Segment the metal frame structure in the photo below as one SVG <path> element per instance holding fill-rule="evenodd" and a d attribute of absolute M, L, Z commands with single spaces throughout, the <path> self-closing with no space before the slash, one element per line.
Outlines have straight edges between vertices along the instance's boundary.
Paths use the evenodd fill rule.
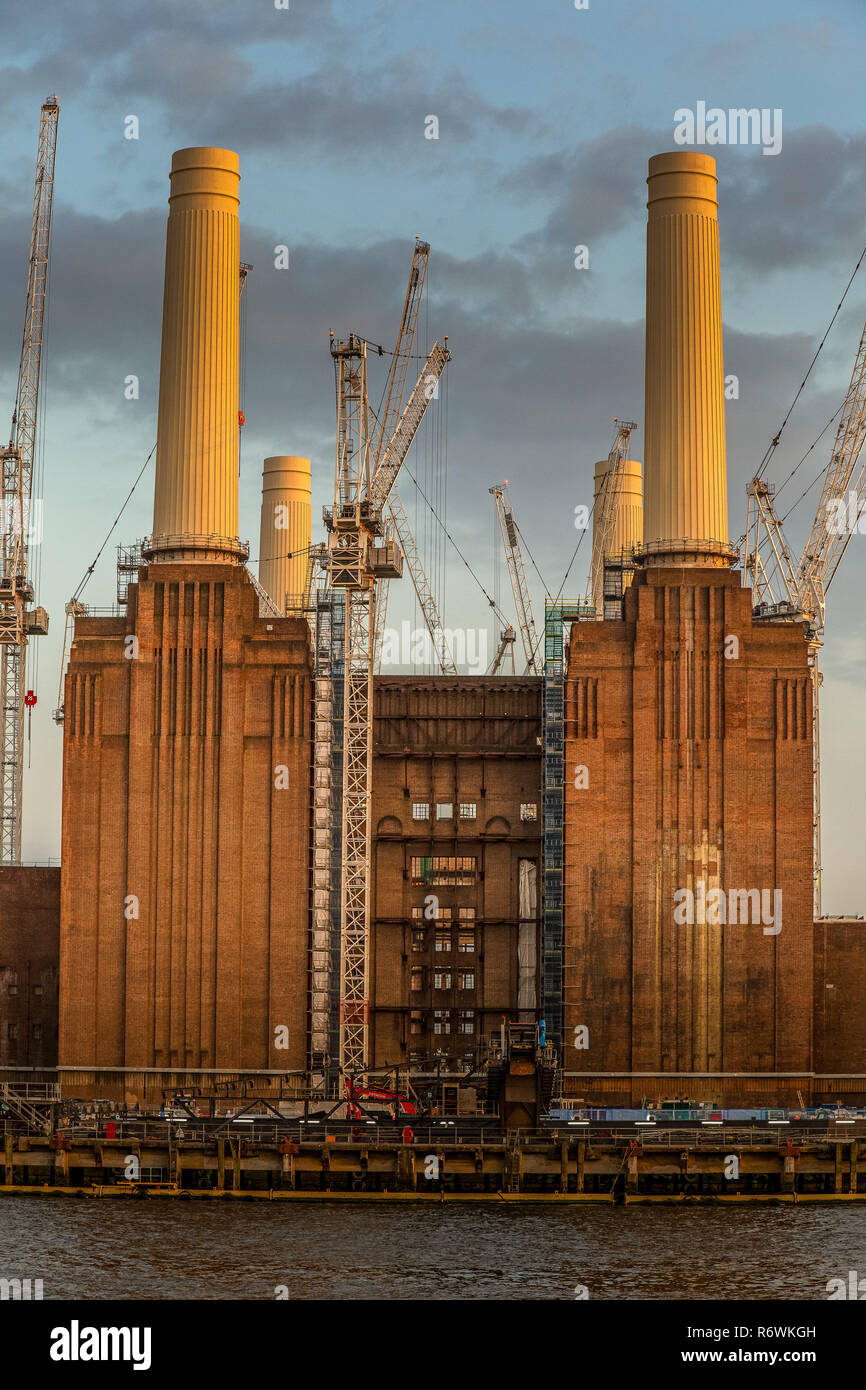
<path fill-rule="evenodd" d="M 489 492 L 495 499 L 500 528 L 526 661 L 525 675 L 535 675 L 539 673 L 539 640 L 532 610 L 518 530 L 511 503 L 505 492 L 506 483 L 489 488 Z"/>
<path fill-rule="evenodd" d="M 548 1039 L 562 1055 L 564 1020 L 564 967 L 563 874 L 564 870 L 565 754 L 564 694 L 565 674 L 564 627 L 567 623 L 595 617 L 593 607 L 577 600 L 547 599 L 545 603 L 545 642 L 543 676 L 543 754 L 542 799 L 543 816 L 542 979 L 541 1001 Z"/>
<path fill-rule="evenodd" d="M 34 598 L 34 588 L 28 574 L 33 482 L 44 327 L 59 103 L 53 95 L 41 105 L 24 326 L 16 396 L 9 445 L 0 452 L 2 475 L 2 573 L 0 577 L 0 706 L 2 761 L 0 780 L 0 862 L 20 863 L 21 853 L 23 760 L 24 682 L 28 636 L 46 634 L 48 623 L 44 608 L 28 609 Z"/>
<path fill-rule="evenodd" d="M 512 675 L 515 673 L 514 652 L 514 645 L 516 638 L 513 625 L 509 625 L 500 633 L 500 643 L 495 657 L 488 674 L 497 676 L 507 655 L 510 651 Z"/>

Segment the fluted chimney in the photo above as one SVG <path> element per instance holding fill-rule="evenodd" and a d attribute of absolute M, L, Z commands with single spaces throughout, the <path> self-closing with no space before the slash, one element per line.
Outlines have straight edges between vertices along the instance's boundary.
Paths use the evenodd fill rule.
<path fill-rule="evenodd" d="M 259 562 L 259 582 L 282 611 L 298 607 L 305 587 L 311 539 L 311 464 L 308 458 L 297 456 L 272 456 L 264 460 L 263 473 Z"/>
<path fill-rule="evenodd" d="M 238 542 L 238 432 L 239 166 L 236 152 L 204 146 L 173 153 L 166 244 L 153 533 L 144 547 L 146 556 L 159 561 L 240 561 L 247 552 Z"/>
<path fill-rule="evenodd" d="M 722 331 L 715 159 L 699 152 L 681 151 L 657 155 L 649 160 L 647 245 L 644 514 L 644 561 L 649 565 L 728 566 L 734 557 L 728 538 Z"/>

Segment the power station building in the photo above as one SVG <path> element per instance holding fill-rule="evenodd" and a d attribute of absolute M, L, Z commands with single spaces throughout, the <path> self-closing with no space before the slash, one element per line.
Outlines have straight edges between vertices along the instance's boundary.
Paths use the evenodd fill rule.
<path fill-rule="evenodd" d="M 653 157 L 648 180 L 644 530 L 620 621 L 572 625 L 566 682 L 566 765 L 583 773 L 565 780 L 565 1064 L 588 1096 L 617 1095 L 634 1104 L 668 1086 L 685 1095 L 795 1096 L 810 1086 L 813 1054 L 812 711 L 807 651 L 801 628 L 760 623 L 753 618 L 751 594 L 730 569 L 736 555 L 728 533 L 720 279 L 715 163 L 700 152 Z"/>
<path fill-rule="evenodd" d="M 813 918 L 812 703 L 803 626 L 756 621 L 728 532 L 718 223 L 714 160 L 681 151 L 651 159 L 648 184 L 645 460 L 628 464 L 608 530 L 595 534 L 596 621 L 549 621 L 545 676 L 381 676 L 374 684 L 370 821 L 369 1066 L 477 1075 L 503 1019 L 544 1023 L 558 1050 L 563 1096 L 624 1106 L 670 1095 L 730 1104 L 866 1098 L 865 923 Z M 66 678 L 59 937 L 59 1074 L 66 1094 L 146 1103 L 179 1089 L 215 1090 L 240 1078 L 257 1095 L 336 1074 L 340 943 L 334 872 L 339 811 L 339 683 L 323 676 L 319 627 L 301 612 L 310 543 L 310 460 L 284 454 L 265 459 L 258 585 L 238 536 L 238 159 L 232 152 L 204 147 L 174 154 L 167 236 L 154 520 L 122 617 L 78 616 Z M 0 882 L 0 980 L 7 933 Z"/>

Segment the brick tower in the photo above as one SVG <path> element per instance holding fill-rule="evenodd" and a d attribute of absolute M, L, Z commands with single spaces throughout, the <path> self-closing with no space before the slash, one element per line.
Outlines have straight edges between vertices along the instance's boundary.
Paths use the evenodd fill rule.
<path fill-rule="evenodd" d="M 258 596 L 244 566 L 246 550 L 237 537 L 238 353 L 238 160 L 231 151 L 207 148 L 178 151 L 173 157 L 167 234 L 154 525 L 124 617 L 79 616 L 66 677 L 61 900 L 60 1074 L 69 1093 L 150 1102 L 172 1088 L 218 1089 L 219 1081 L 245 1075 L 251 1089 L 269 1094 L 285 1073 L 302 1073 L 306 1062 L 311 675 L 306 625 L 299 618 L 260 616 Z"/>
<path fill-rule="evenodd" d="M 736 554 L 728 542 L 720 288 L 715 163 L 708 155 L 678 152 L 650 160 L 648 188 L 644 539 L 634 582 L 625 594 L 622 619 L 572 626 L 566 684 L 564 1059 L 567 1093 L 627 1104 L 668 1097 L 771 1104 L 810 1090 L 812 1065 L 812 710 L 806 645 L 801 627 L 767 627 L 753 623 L 751 595 L 731 568 Z"/>

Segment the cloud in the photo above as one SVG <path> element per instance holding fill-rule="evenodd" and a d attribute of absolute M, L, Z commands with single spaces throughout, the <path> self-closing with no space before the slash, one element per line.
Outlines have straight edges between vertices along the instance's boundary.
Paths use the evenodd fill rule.
<path fill-rule="evenodd" d="M 721 179 L 725 182 L 719 217 L 726 255 L 754 271 L 771 274 L 795 267 L 818 268 L 835 259 L 852 265 L 863 246 L 866 217 L 866 134 L 845 135 L 822 125 L 785 131 L 781 154 L 764 158 L 758 150 L 715 150 Z"/>
<path fill-rule="evenodd" d="M 781 154 L 766 158 L 758 148 L 699 147 L 716 158 L 720 184 L 720 228 L 726 263 L 761 274 L 824 267 L 833 260 L 852 265 L 863 244 L 863 228 L 866 223 L 866 134 L 845 135 L 824 125 L 785 130 Z M 539 228 L 523 236 L 518 248 L 535 254 L 561 257 L 563 248 L 580 241 L 590 247 L 642 219 L 646 196 L 646 168 L 650 155 L 673 148 L 672 131 L 652 131 L 636 126 L 617 127 L 573 149 L 532 158 L 501 181 L 501 192 L 549 204 L 549 210 Z"/>

